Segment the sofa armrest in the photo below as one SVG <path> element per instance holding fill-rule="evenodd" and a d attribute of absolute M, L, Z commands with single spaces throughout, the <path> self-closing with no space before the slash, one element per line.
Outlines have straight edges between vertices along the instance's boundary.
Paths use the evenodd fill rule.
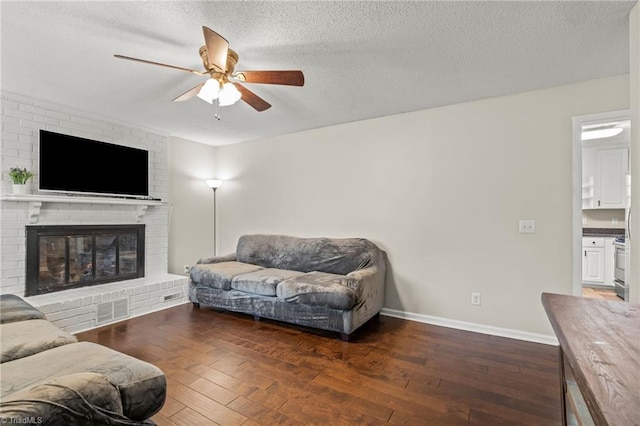
<path fill-rule="evenodd" d="M 102 374 L 86 372 L 87 373 L 76 373 L 53 378 L 29 389 L 25 389 L 12 394 L 4 395 L 0 408 L 0 422 L 12 424 L 16 420 L 36 419 L 33 423 L 54 425 L 71 424 L 87 424 L 90 419 L 92 424 L 143 424 L 134 422 L 124 416 L 120 394 L 117 387 L 113 384 Z"/>
<path fill-rule="evenodd" d="M 346 275 L 342 282 L 346 286 L 354 290 L 356 294 L 356 304 L 352 310 L 353 315 L 349 322 L 345 327 L 344 333 L 349 334 L 359 327 L 382 310 L 384 306 L 385 292 L 386 269 L 387 265 L 386 260 L 386 254 L 382 251 L 380 256 L 372 266 L 354 271 Z"/>
<path fill-rule="evenodd" d="M 43 313 L 17 295 L 9 294 L 2 294 L 0 297 L 0 324 L 36 319 L 46 319 Z"/>
<path fill-rule="evenodd" d="M 209 264 L 223 262 L 233 261 L 237 260 L 236 253 L 231 253 L 229 254 L 220 256 L 216 256 L 207 258 L 203 258 L 198 261 L 197 264 Z"/>
<path fill-rule="evenodd" d="M 372 266 L 354 271 L 346 275 L 342 282 L 347 287 L 353 290 L 356 294 L 356 300 L 360 300 L 365 293 L 369 293 L 366 289 L 371 286 L 384 288 L 384 281 L 385 267 L 380 268 L 377 264 Z"/>

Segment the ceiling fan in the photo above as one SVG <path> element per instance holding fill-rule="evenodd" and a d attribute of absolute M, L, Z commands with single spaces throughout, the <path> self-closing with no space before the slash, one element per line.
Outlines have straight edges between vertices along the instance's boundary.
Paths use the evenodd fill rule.
<path fill-rule="evenodd" d="M 269 103 L 239 83 L 249 83 L 304 86 L 304 74 L 298 70 L 276 71 L 234 71 L 239 58 L 236 52 L 230 49 L 227 39 L 203 25 L 205 44 L 199 50 L 205 71 L 199 71 L 187 68 L 115 54 L 113 57 L 171 68 L 203 76 L 208 74 L 210 78 L 175 98 L 173 102 L 184 101 L 196 96 L 211 104 L 215 100 L 217 105 L 223 106 L 232 104 L 241 99 L 259 112 L 263 111 L 271 107 Z"/>

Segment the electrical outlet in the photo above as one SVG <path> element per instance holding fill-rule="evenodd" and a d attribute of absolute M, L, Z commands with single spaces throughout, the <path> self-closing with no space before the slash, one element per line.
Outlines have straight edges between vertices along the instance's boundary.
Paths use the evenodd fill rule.
<path fill-rule="evenodd" d="M 187 275 L 190 273 L 190 266 L 188 265 L 184 265 L 184 269 L 183 272 L 186 276 Z"/>
<path fill-rule="evenodd" d="M 471 295 L 471 304 L 473 305 L 477 305 L 477 306 L 481 305 L 481 294 L 477 292 L 472 292 Z"/>
<path fill-rule="evenodd" d="M 530 233 L 532 234 L 536 232 L 536 227 L 535 220 L 520 220 L 519 223 L 519 232 L 522 233 Z"/>
<path fill-rule="evenodd" d="M 618 225 L 619 223 L 619 222 L 618 218 L 612 218 L 611 220 L 611 224 L 614 225 Z"/>

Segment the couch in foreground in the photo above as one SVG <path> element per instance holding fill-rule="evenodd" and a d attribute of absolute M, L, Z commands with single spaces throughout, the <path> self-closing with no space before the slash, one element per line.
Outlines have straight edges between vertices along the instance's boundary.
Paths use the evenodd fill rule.
<path fill-rule="evenodd" d="M 190 270 L 190 299 L 194 304 L 251 314 L 257 319 L 262 317 L 340 333 L 343 340 L 347 341 L 354 331 L 383 309 L 386 266 L 386 254 L 370 241 L 360 238 L 301 238 L 279 235 L 243 235 L 239 239 L 235 253 L 200 260 Z"/>
<path fill-rule="evenodd" d="M 46 319 L 44 314 L 16 295 L 1 295 L 0 300 L 0 327 L 1 349 L 0 378 L 0 424 L 90 425 L 155 425 L 149 418 L 162 408 L 166 395 L 166 378 L 161 370 L 150 364 L 100 345 L 88 342 L 78 342 L 74 336 L 56 327 Z"/>

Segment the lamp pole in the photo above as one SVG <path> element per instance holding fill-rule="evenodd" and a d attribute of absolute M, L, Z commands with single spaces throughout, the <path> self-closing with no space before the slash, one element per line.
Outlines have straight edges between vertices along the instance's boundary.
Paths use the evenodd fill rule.
<path fill-rule="evenodd" d="M 213 215 L 213 228 L 214 226 L 213 235 L 213 255 L 217 257 L 217 246 L 216 248 L 217 242 L 217 215 L 216 190 L 222 185 L 223 181 L 216 179 L 211 180 L 207 180 L 206 182 L 213 191 L 214 196 Z"/>
<path fill-rule="evenodd" d="M 217 240 L 217 234 L 217 215 L 216 204 L 217 206 L 216 199 L 216 192 L 217 188 L 213 188 L 214 198 L 213 225 L 213 253 L 215 257 L 217 254 L 217 246 L 216 248 Z"/>

